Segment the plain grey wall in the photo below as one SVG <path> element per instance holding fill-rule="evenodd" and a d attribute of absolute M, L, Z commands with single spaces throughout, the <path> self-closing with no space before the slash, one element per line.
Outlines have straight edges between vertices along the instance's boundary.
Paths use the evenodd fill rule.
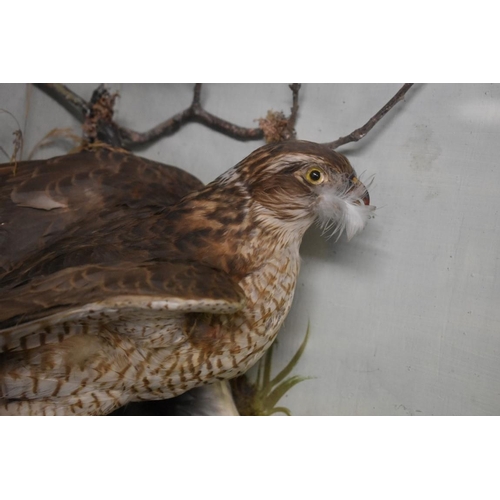
<path fill-rule="evenodd" d="M 370 195 L 378 210 L 364 231 L 347 244 L 344 237 L 338 242 L 323 240 L 316 228 L 309 231 L 302 246 L 303 263 L 293 308 L 280 335 L 273 368 L 277 371 L 294 355 L 310 323 L 310 342 L 293 374 L 315 377 L 294 387 L 280 403 L 299 415 L 500 415 L 500 139 L 500 85 L 417 85 L 361 142 L 340 148 L 363 177 L 376 174 Z M 299 139 L 328 142 L 364 124 L 399 88 L 399 84 L 326 85 L 303 84 L 297 128 Z M 239 142 L 192 123 L 176 134 L 135 153 L 186 169 L 207 183 L 262 144 L 262 142 Z M 202 102 L 210 112 L 244 126 L 256 126 L 254 120 L 266 115 L 268 109 L 288 111 L 292 100 L 287 84 L 204 85 Z M 120 92 L 115 119 L 122 124 L 141 131 L 154 126 L 190 104 L 193 84 L 109 84 Z M 31 85 L 1 84 L 0 107 L 15 115 L 25 134 L 24 157 L 51 129 L 70 127 L 80 134 L 80 124 L 52 99 Z M 11 152 L 12 133 L 18 126 L 7 114 L 0 114 L 0 146 Z M 87 100 L 97 85 L 75 84 L 69 86 Z M 40 150 L 36 157 L 48 157 L 65 152 L 60 145 Z"/>

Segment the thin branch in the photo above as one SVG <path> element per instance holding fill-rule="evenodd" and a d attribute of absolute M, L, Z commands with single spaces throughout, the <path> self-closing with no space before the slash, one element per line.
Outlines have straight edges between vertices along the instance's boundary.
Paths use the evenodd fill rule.
<path fill-rule="evenodd" d="M 27 160 L 32 160 L 35 154 L 38 150 L 51 145 L 55 143 L 59 140 L 69 141 L 74 149 L 82 145 L 82 138 L 77 135 L 71 128 L 55 128 L 50 131 L 39 141 L 35 145 L 32 149 L 27 158 Z"/>
<path fill-rule="evenodd" d="M 240 140 L 255 140 L 262 139 L 264 135 L 262 130 L 259 128 L 247 128 L 238 126 L 224 120 L 206 111 L 201 107 L 195 110 L 194 120 L 207 126 L 215 130 Z"/>
<path fill-rule="evenodd" d="M 323 144 L 331 148 L 335 149 L 342 145 L 352 142 L 356 142 L 363 138 L 386 113 L 392 109 L 392 107 L 404 98 L 408 90 L 412 87 L 413 83 L 406 83 L 401 88 L 371 119 L 364 125 L 346 136 L 340 138 L 335 141 Z"/>
<path fill-rule="evenodd" d="M 218 117 L 205 110 L 201 104 L 201 95 L 202 83 L 197 83 L 194 88 L 192 103 L 189 107 L 149 130 L 141 133 L 118 125 L 113 121 L 107 121 L 106 126 L 112 128 L 120 138 L 122 147 L 132 148 L 152 142 L 162 137 L 172 135 L 188 122 L 197 122 L 219 132 L 239 140 L 258 140 L 264 138 L 265 132 L 262 127 L 251 128 L 241 127 Z M 35 84 L 40 88 L 48 93 L 61 103 L 74 114 L 87 118 L 93 109 L 93 103 L 88 103 L 64 85 L 60 84 Z M 290 118 L 286 118 L 281 113 L 286 131 L 277 140 L 286 140 L 295 138 L 295 126 L 298 109 L 298 95 L 301 84 L 290 85 L 293 95 L 293 101 Z"/>
<path fill-rule="evenodd" d="M 194 92 L 192 104 L 193 107 L 197 106 L 201 106 L 201 91 L 202 83 L 196 83 L 194 88 Z"/>
<path fill-rule="evenodd" d="M 181 126 L 189 121 L 192 115 L 191 106 L 185 110 L 177 114 L 146 132 L 142 133 L 134 131 L 125 127 L 118 126 L 118 128 L 125 145 L 129 146 L 145 144 L 159 138 L 159 137 L 164 136 L 171 135 L 181 128 Z"/>
<path fill-rule="evenodd" d="M 81 118 L 86 116 L 90 110 L 90 105 L 83 99 L 63 84 L 55 83 L 39 83 L 35 85 L 50 95 L 57 101 L 68 109 L 73 114 Z"/>
<path fill-rule="evenodd" d="M 251 140 L 262 139 L 264 135 L 262 129 L 258 128 L 247 128 L 238 126 L 209 113 L 201 106 L 201 90 L 202 84 L 197 83 L 194 88 L 193 101 L 189 108 L 184 110 L 146 132 L 140 133 L 131 130 L 124 127 L 118 127 L 126 147 L 140 145 L 151 142 L 163 136 L 171 135 L 181 128 L 180 127 L 189 122 L 197 122 L 224 134 L 240 140 Z"/>
<path fill-rule="evenodd" d="M 198 122 L 227 135 L 240 140 L 254 140 L 263 138 L 264 134 L 261 128 L 247 128 L 238 126 L 209 113 L 201 105 L 201 90 L 202 84 L 195 84 L 193 100 L 188 108 L 147 131 L 142 133 L 120 126 L 113 122 L 111 122 L 121 137 L 124 147 L 132 147 L 146 144 L 164 136 L 172 135 L 184 125 L 189 122 Z M 87 117 L 93 106 L 62 84 L 50 84 L 35 84 L 40 88 L 48 93 L 75 115 Z"/>

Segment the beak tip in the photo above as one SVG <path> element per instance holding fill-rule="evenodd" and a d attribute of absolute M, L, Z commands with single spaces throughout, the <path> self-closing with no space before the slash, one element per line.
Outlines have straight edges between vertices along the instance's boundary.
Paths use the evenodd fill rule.
<path fill-rule="evenodd" d="M 366 206 L 370 206 L 370 198 L 368 190 L 364 184 L 354 175 L 350 180 L 352 188 L 353 189 L 355 189 L 359 191 L 364 189 L 364 194 L 362 198 L 362 200 Z"/>

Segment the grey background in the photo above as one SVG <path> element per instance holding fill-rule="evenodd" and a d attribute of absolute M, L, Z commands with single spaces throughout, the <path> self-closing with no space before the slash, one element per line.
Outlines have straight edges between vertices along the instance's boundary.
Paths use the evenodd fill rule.
<path fill-rule="evenodd" d="M 293 388 L 280 403 L 299 415 L 500 415 L 500 221 L 498 204 L 500 191 L 500 85 L 454 85 L 430 84 L 417 86 L 361 142 L 340 148 L 363 178 L 375 173 L 375 180 L 370 192 L 373 204 L 380 208 L 365 230 L 351 241 L 325 241 L 314 227 L 307 233 L 302 247 L 303 263 L 292 311 L 279 335 L 273 366 L 275 372 L 284 366 L 298 349 L 309 323 L 311 334 L 307 349 L 293 373 L 312 377 Z M 332 141 L 366 122 L 397 90 L 400 84 L 303 84 L 297 137 L 320 142 Z M 177 133 L 135 153 L 184 168 L 207 183 L 261 145 L 262 141 L 239 142 L 192 123 Z M 270 109 L 289 111 L 291 94 L 286 84 L 204 85 L 202 102 L 210 112 L 243 126 L 251 126 Z M 115 117 L 121 124 L 141 131 L 153 126 L 189 105 L 193 84 L 109 84 L 120 93 Z M 25 133 L 24 157 L 53 128 L 71 127 L 79 134 L 80 124 L 53 100 L 34 87 L 4 83 L 0 87 L 0 107 L 14 114 Z M 15 120 L 0 113 L 0 146 L 10 152 Z M 75 83 L 69 86 L 87 100 L 96 85 Z M 64 153 L 62 144 L 38 151 L 37 158 Z"/>

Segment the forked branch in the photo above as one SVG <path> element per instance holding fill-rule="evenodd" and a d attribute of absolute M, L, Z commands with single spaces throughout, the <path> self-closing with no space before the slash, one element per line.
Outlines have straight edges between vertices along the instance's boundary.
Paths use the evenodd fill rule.
<path fill-rule="evenodd" d="M 266 117 L 259 119 L 259 127 L 249 128 L 238 126 L 214 115 L 205 110 L 201 103 L 201 94 L 202 84 L 198 83 L 194 88 L 192 103 L 189 107 L 145 132 L 138 132 L 119 125 L 112 119 L 114 97 L 103 86 L 97 87 L 90 104 L 62 84 L 36 84 L 51 95 L 74 114 L 85 119 L 84 128 L 87 141 L 100 140 L 116 146 L 132 148 L 150 143 L 162 137 L 172 135 L 188 122 L 197 122 L 219 132 L 239 140 L 253 140 L 264 139 L 268 142 L 296 139 L 295 127 L 299 106 L 299 96 L 300 84 L 290 84 L 293 100 L 290 117 L 286 117 L 282 112 L 269 111 Z M 347 135 L 325 145 L 334 149 L 351 142 L 356 142 L 363 138 L 406 94 L 413 84 L 407 83 L 364 125 Z"/>
<path fill-rule="evenodd" d="M 261 127 L 251 128 L 242 127 L 229 122 L 214 115 L 205 110 L 201 104 L 201 92 L 202 84 L 198 83 L 194 88 L 193 100 L 189 107 L 149 130 L 141 133 L 119 125 L 109 119 L 112 113 L 107 114 L 108 120 L 105 127 L 113 129 L 120 138 L 122 147 L 131 148 L 153 142 L 161 137 L 171 135 L 188 122 L 198 122 L 212 129 L 239 140 L 256 140 L 265 138 L 265 132 Z M 48 93 L 79 117 L 83 116 L 86 120 L 95 108 L 95 102 L 88 103 L 64 85 L 60 84 L 36 84 Z M 293 96 L 292 114 L 289 119 L 286 119 L 290 137 L 294 136 L 294 129 L 298 107 L 298 98 L 299 84 L 294 84 L 290 86 Z M 96 91 L 102 99 L 102 91 L 103 87 L 99 87 Z"/>
<path fill-rule="evenodd" d="M 236 125 L 220 118 L 206 111 L 201 104 L 201 83 L 195 84 L 193 100 L 189 107 L 153 128 L 147 132 L 141 133 L 123 127 L 119 127 L 120 132 L 124 141 L 124 146 L 128 147 L 140 145 L 151 142 L 163 136 L 173 135 L 180 127 L 189 122 L 198 122 L 212 129 L 234 138 L 241 140 L 255 140 L 264 138 L 264 134 L 262 128 L 247 128 Z"/>

